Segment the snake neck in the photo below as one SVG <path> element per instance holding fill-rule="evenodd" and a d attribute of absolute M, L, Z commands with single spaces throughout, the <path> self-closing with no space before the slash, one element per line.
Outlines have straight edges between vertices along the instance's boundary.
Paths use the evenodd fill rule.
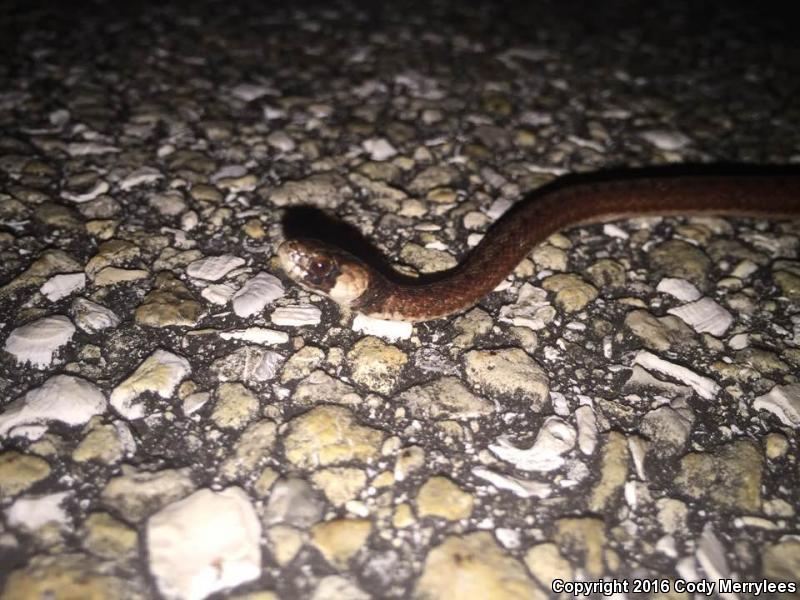
<path fill-rule="evenodd" d="M 372 273 L 370 285 L 364 295 L 352 308 L 372 317 L 416 322 L 439 318 L 468 309 L 497 287 L 533 248 L 553 233 L 570 226 L 621 218 L 650 215 L 702 215 L 780 218 L 800 216 L 800 176 L 719 176 L 715 177 L 683 177 L 618 181 L 577 185 L 547 191 L 531 197 L 502 217 L 459 265 L 436 281 L 416 283 L 396 283 L 377 273 Z"/>

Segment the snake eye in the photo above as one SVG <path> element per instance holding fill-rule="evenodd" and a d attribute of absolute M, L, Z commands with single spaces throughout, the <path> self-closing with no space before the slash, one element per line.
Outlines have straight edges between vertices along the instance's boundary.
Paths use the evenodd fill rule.
<path fill-rule="evenodd" d="M 324 275 L 330 271 L 331 267 L 330 262 L 325 260 L 317 259 L 310 264 L 310 270 L 314 275 L 319 276 Z"/>

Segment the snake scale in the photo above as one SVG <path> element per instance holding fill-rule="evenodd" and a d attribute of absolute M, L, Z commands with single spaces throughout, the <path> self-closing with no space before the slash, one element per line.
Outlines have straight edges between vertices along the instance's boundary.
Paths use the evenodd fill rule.
<path fill-rule="evenodd" d="M 679 176 L 602 181 L 552 187 L 530 197 L 504 215 L 492 226 L 479 244 L 454 268 L 433 281 L 403 281 L 379 271 L 353 255 L 331 244 L 312 239 L 287 239 L 278 249 L 280 263 L 286 274 L 305 288 L 327 296 L 345 308 L 376 318 L 418 322 L 444 317 L 470 308 L 496 287 L 536 245 L 553 233 L 571 226 L 621 218 L 651 215 L 701 215 L 776 218 L 800 218 L 800 174 L 778 175 L 755 175 Z"/>

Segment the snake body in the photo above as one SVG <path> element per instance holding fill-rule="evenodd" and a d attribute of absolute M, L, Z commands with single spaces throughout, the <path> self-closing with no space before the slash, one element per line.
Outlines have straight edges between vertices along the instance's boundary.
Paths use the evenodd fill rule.
<path fill-rule="evenodd" d="M 417 322 L 439 318 L 468 309 L 497 287 L 533 248 L 553 233 L 570 226 L 620 218 L 649 215 L 701 215 L 763 217 L 772 219 L 800 217 L 800 175 L 721 175 L 717 176 L 682 176 L 582 183 L 552 188 L 531 197 L 499 219 L 482 240 L 457 266 L 434 281 L 399 281 L 380 272 L 354 256 L 332 245 L 311 239 L 289 239 L 280 246 L 278 253 L 282 267 L 290 277 L 308 289 L 328 296 L 344 307 L 377 318 Z"/>

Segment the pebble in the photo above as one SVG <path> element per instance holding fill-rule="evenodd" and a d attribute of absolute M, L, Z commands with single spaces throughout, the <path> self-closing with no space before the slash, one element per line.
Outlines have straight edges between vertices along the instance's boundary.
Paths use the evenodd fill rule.
<path fill-rule="evenodd" d="M 595 287 L 600 288 L 616 287 L 621 288 L 626 284 L 627 278 L 626 268 L 618 262 L 608 259 L 601 259 L 590 266 L 587 270 L 588 275 Z"/>
<path fill-rule="evenodd" d="M 470 518 L 474 505 L 474 500 L 472 496 L 457 486 L 454 482 L 447 478 L 439 476 L 435 476 L 428 479 L 420 488 L 416 498 L 419 517 L 433 516 L 452 521 Z"/>
<path fill-rule="evenodd" d="M 371 391 L 383 394 L 389 394 L 398 382 L 408 358 L 405 353 L 395 346 L 389 345 L 375 337 L 365 337 L 358 341 L 346 356 L 351 365 L 352 378 L 355 382 Z"/>
<path fill-rule="evenodd" d="M 163 174 L 157 169 L 153 167 L 143 166 L 129 173 L 123 180 L 119 182 L 119 188 L 123 191 L 128 191 L 137 187 L 154 183 L 163 179 Z"/>
<path fill-rule="evenodd" d="M 417 174 L 411 181 L 408 186 L 409 191 L 415 194 L 422 194 L 434 188 L 449 186 L 457 182 L 459 175 L 458 171 L 454 167 L 439 165 L 428 167 Z"/>
<path fill-rule="evenodd" d="M 23 497 L 16 500 L 7 510 L 7 519 L 10 526 L 32 533 L 45 526 L 67 527 L 72 521 L 63 504 L 74 492 L 65 491 L 44 495 Z"/>
<path fill-rule="evenodd" d="M 397 155 L 397 151 L 391 143 L 384 138 L 376 138 L 372 139 L 366 140 L 361 145 L 370 156 L 371 160 L 380 161 L 385 161 Z"/>
<path fill-rule="evenodd" d="M 301 529 L 306 529 L 321 520 L 324 512 L 325 504 L 307 481 L 296 477 L 277 480 L 273 486 L 262 516 L 265 525 L 285 524 Z"/>
<path fill-rule="evenodd" d="M 143 597 L 147 595 L 145 584 L 139 576 L 120 577 L 111 575 L 104 571 L 105 563 L 81 553 L 64 553 L 53 555 L 43 555 L 35 557 L 25 567 L 19 568 L 10 573 L 3 594 L 8 598 L 54 598 L 62 596 L 76 598 L 110 598 Z"/>
<path fill-rule="evenodd" d="M 108 406 L 105 397 L 99 388 L 87 380 L 69 375 L 56 375 L 48 379 L 40 386 L 29 391 L 5 407 L 0 415 L 0 434 L 13 433 L 14 428 L 32 424 L 45 423 L 56 421 L 72 426 L 81 425 L 88 422 L 93 416 L 103 414 Z"/>
<path fill-rule="evenodd" d="M 682 451 L 687 443 L 692 430 L 694 419 L 692 414 L 685 411 L 680 411 L 668 406 L 661 406 L 648 412 L 644 417 L 640 426 L 641 431 L 653 444 L 653 456 L 673 456 Z"/>
<path fill-rule="evenodd" d="M 255 417 L 259 408 L 259 402 L 257 397 L 241 383 L 222 383 L 217 390 L 217 399 L 209 419 L 219 428 L 240 429 Z"/>
<path fill-rule="evenodd" d="M 182 500 L 168 505 L 148 519 L 146 532 L 149 566 L 160 592 L 169 597 L 200 599 L 219 591 L 257 578 L 261 572 L 260 524 L 253 505 L 245 492 L 236 486 L 217 491 L 203 489 Z"/>
<path fill-rule="evenodd" d="M 616 493 L 620 491 L 627 479 L 629 471 L 629 456 L 627 440 L 625 435 L 618 432 L 612 431 L 605 435 L 605 441 L 602 448 L 599 477 L 592 489 L 588 501 L 589 510 L 596 513 L 601 513 L 606 510 Z"/>
<path fill-rule="evenodd" d="M 268 86 L 254 83 L 245 82 L 233 86 L 230 90 L 230 94 L 234 97 L 245 102 L 251 102 L 269 94 L 273 93 L 272 88 Z"/>
<path fill-rule="evenodd" d="M 195 327 L 204 313 L 204 308 L 194 297 L 187 287 L 170 272 L 161 272 L 156 277 L 153 290 L 148 293 L 134 312 L 135 321 L 139 324 L 151 327 L 163 327 L 174 326 Z"/>
<path fill-rule="evenodd" d="M 13 450 L 0 452 L 0 492 L 7 499 L 26 491 L 38 482 L 45 479 L 51 474 L 52 470 L 48 462 L 37 456 L 25 455 Z"/>
<path fill-rule="evenodd" d="M 233 270 L 238 268 L 245 264 L 245 260 L 239 257 L 228 255 L 219 255 L 221 256 L 208 257 L 194 261 L 188 265 L 186 271 L 189 276 L 198 279 L 210 281 L 217 281 Z"/>
<path fill-rule="evenodd" d="M 353 413 L 348 408 L 337 406 L 319 406 L 289 421 L 289 430 L 284 439 L 284 455 L 297 468 L 306 469 L 343 463 L 351 461 L 370 462 L 378 457 L 384 436 L 382 431 L 358 424 Z"/>
<path fill-rule="evenodd" d="M 244 318 L 260 312 L 270 303 L 283 296 L 285 292 L 283 286 L 278 278 L 268 273 L 260 272 L 249 280 L 233 295 L 232 302 L 234 313 L 238 316 Z"/>
<path fill-rule="evenodd" d="M 40 292 L 52 302 L 56 302 L 61 299 L 67 297 L 75 292 L 82 290 L 85 286 L 86 282 L 86 277 L 84 273 L 74 273 L 70 274 L 60 274 L 52 277 L 45 282 L 40 289 Z"/>
<path fill-rule="evenodd" d="M 40 285 L 50 276 L 60 273 L 69 273 L 80 271 L 83 266 L 71 256 L 60 249 L 47 249 L 23 272 L 0 289 L 0 298 L 8 295 L 19 289 L 32 285 Z"/>
<path fill-rule="evenodd" d="M 104 504 L 119 513 L 126 521 L 134 523 L 145 518 L 171 503 L 184 498 L 196 488 L 187 469 L 165 469 L 158 471 L 139 470 L 127 465 L 123 465 L 121 474 L 111 478 L 100 493 Z"/>
<path fill-rule="evenodd" d="M 46 368 L 51 365 L 57 352 L 71 340 L 76 328 L 68 317 L 61 315 L 55 315 L 42 318 L 12 330 L 5 342 L 4 349 L 14 357 L 18 364 L 29 363 L 36 368 Z"/>
<path fill-rule="evenodd" d="M 329 575 L 321 579 L 310 598 L 310 600 L 371 600 L 372 596 L 363 591 L 356 583 L 345 577 L 340 575 Z"/>
<path fill-rule="evenodd" d="M 287 343 L 290 340 L 288 334 L 284 332 L 262 327 L 251 327 L 247 328 L 220 332 L 220 337 L 225 340 L 235 339 L 263 345 L 279 345 Z"/>
<path fill-rule="evenodd" d="M 280 353 L 262 348 L 258 346 L 248 345 L 215 360 L 210 367 L 211 372 L 221 381 L 262 382 L 272 380 L 277 374 L 284 359 Z"/>
<path fill-rule="evenodd" d="M 421 576 L 417 582 L 414 591 L 415 597 L 435 599 L 456 598 L 524 598 L 535 600 L 544 600 L 548 597 L 546 592 L 536 586 L 521 564 L 502 550 L 490 532 L 475 532 L 461 536 L 450 536 L 430 551 L 426 557 Z"/>
<path fill-rule="evenodd" d="M 135 399 L 145 392 L 153 392 L 165 399 L 170 398 L 177 385 L 191 372 L 190 363 L 183 357 L 164 350 L 158 349 L 142 362 L 132 375 L 115 387 L 110 396 L 110 402 L 114 409 L 127 419 L 137 419 L 145 416 L 145 407 L 143 403 L 134 403 Z"/>
<path fill-rule="evenodd" d="M 674 481 L 681 493 L 693 499 L 706 501 L 718 510 L 748 513 L 757 513 L 761 510 L 762 496 L 763 460 L 758 446 L 749 440 L 738 440 L 720 446 L 709 452 L 692 452 L 682 457 L 680 471 Z"/>
<path fill-rule="evenodd" d="M 693 141 L 689 137 L 678 131 L 657 129 L 642 132 L 641 137 L 652 145 L 661 150 L 671 151 L 680 150 L 688 145 Z"/>
<path fill-rule="evenodd" d="M 427 248 L 414 243 L 408 243 L 403 246 L 400 252 L 400 258 L 403 262 L 416 268 L 422 273 L 433 273 L 450 269 L 456 266 L 457 262 L 455 258 L 446 251 Z"/>
<path fill-rule="evenodd" d="M 94 200 L 109 191 L 110 187 L 106 181 L 98 180 L 91 188 L 82 193 L 75 193 L 67 190 L 61 191 L 61 197 L 77 204 L 87 203 Z"/>
<path fill-rule="evenodd" d="M 596 298 L 598 294 L 598 290 L 593 286 L 585 282 L 578 276 L 571 274 L 558 274 L 545 278 L 542 282 L 542 286 L 545 290 L 556 292 L 555 302 L 566 312 L 569 313 L 580 311 Z"/>
<path fill-rule="evenodd" d="M 764 410 L 774 414 L 785 426 L 796 428 L 800 428 L 800 382 L 788 385 L 776 385 L 767 393 L 755 398 L 753 403 L 753 407 L 758 410 Z"/>
<path fill-rule="evenodd" d="M 91 554 L 105 559 L 116 560 L 121 562 L 134 559 L 138 552 L 138 536 L 136 530 L 116 519 L 107 513 L 97 512 L 88 516 L 84 523 L 84 533 L 83 545 Z"/>
<path fill-rule="evenodd" d="M 116 285 L 117 284 L 140 280 L 148 278 L 150 274 L 147 270 L 141 269 L 126 269 L 109 266 L 101 269 L 95 274 L 93 282 L 95 286 L 99 287 Z"/>
<path fill-rule="evenodd" d="M 230 284 L 223 283 L 221 284 L 212 284 L 204 288 L 201 292 L 201 296 L 208 301 L 217 305 L 226 305 L 236 292 L 236 289 Z"/>
<path fill-rule="evenodd" d="M 693 339 L 691 330 L 684 322 L 673 316 L 657 317 L 645 310 L 632 310 L 625 316 L 624 325 L 643 342 L 646 347 L 658 351 L 665 351 L 679 345 L 693 346 L 697 344 Z"/>
<path fill-rule="evenodd" d="M 528 449 L 524 449 L 514 446 L 506 436 L 498 438 L 497 443 L 489 445 L 489 449 L 502 460 L 509 462 L 519 469 L 525 471 L 549 472 L 560 468 L 565 462 L 563 455 L 571 450 L 575 445 L 577 437 L 575 429 L 559 417 L 548 417 L 542 425 L 532 446 Z"/>
<path fill-rule="evenodd" d="M 353 320 L 352 327 L 353 331 L 382 338 L 391 341 L 406 339 L 410 338 L 413 332 L 413 323 L 409 322 L 380 319 L 366 316 L 358 313 Z"/>
<path fill-rule="evenodd" d="M 536 580 L 546 588 L 555 580 L 569 581 L 574 579 L 573 568 L 569 561 L 561 553 L 558 546 L 550 541 L 532 545 L 527 551 L 524 557 L 524 562 Z"/>
<path fill-rule="evenodd" d="M 667 310 L 671 314 L 676 315 L 693 328 L 697 333 L 709 333 L 716 337 L 722 336 L 733 323 L 733 317 L 730 313 L 711 298 L 706 297 L 693 302 Z"/>
<path fill-rule="evenodd" d="M 507 490 L 519 497 L 524 498 L 546 498 L 550 496 L 552 492 L 551 486 L 546 483 L 501 474 L 482 467 L 476 467 L 471 470 L 475 476 L 487 481 L 499 489 Z"/>
<path fill-rule="evenodd" d="M 585 455 L 592 455 L 598 442 L 598 433 L 597 422 L 593 409 L 587 405 L 582 405 L 575 410 L 575 417 L 577 428 L 577 441 L 580 451 Z"/>
<path fill-rule="evenodd" d="M 341 518 L 316 524 L 311 529 L 311 538 L 314 545 L 331 565 L 338 569 L 346 569 L 349 561 L 364 546 L 372 530 L 372 524 L 369 520 Z"/>
<path fill-rule="evenodd" d="M 362 398 L 356 393 L 352 387 L 320 370 L 315 370 L 297 384 L 292 395 L 293 402 L 300 406 L 312 406 L 319 403 L 321 398 L 331 403 L 354 406 L 362 404 Z"/>
<path fill-rule="evenodd" d="M 315 346 L 304 346 L 290 357 L 284 364 L 282 370 L 280 380 L 284 383 L 306 377 L 313 372 L 321 365 L 325 358 L 325 354 L 323 350 Z"/>
<path fill-rule="evenodd" d="M 527 327 L 532 330 L 537 331 L 543 329 L 552 322 L 556 315 L 556 311 L 548 301 L 546 291 L 526 283 L 520 287 L 516 303 L 504 306 L 500 310 L 500 320 L 519 326 Z"/>
<path fill-rule="evenodd" d="M 336 467 L 327 468 L 313 473 L 312 480 L 315 486 L 323 491 L 328 501 L 335 506 L 342 506 L 356 499 L 366 485 L 367 477 L 364 471 L 358 468 Z"/>
<path fill-rule="evenodd" d="M 279 326 L 290 326 L 298 327 L 316 325 L 320 323 L 321 319 L 321 310 L 315 306 L 309 305 L 292 305 L 294 306 L 280 307 L 275 309 L 270 318 L 272 323 Z"/>
<path fill-rule="evenodd" d="M 521 349 L 476 350 L 469 352 L 464 356 L 465 373 L 470 384 L 480 391 L 494 395 L 508 395 L 524 399 L 534 411 L 540 412 L 549 399 L 549 386 L 547 374 L 536 362 Z"/>
<path fill-rule="evenodd" d="M 668 294 L 683 302 L 693 302 L 701 298 L 701 294 L 695 286 L 686 280 L 674 278 L 662 278 L 657 287 L 657 291 Z"/>
<path fill-rule="evenodd" d="M 282 525 L 276 525 L 269 528 L 266 533 L 267 540 L 271 553 L 274 557 L 278 565 L 282 567 L 290 563 L 296 556 L 305 543 L 307 536 L 301 531 L 293 527 Z"/>
<path fill-rule="evenodd" d="M 699 375 L 687 368 L 670 362 L 660 358 L 647 351 L 639 351 L 634 358 L 634 363 L 640 365 L 646 369 L 650 369 L 661 373 L 683 382 L 689 386 L 702 398 L 708 400 L 714 399 L 720 390 L 720 386 L 710 379 Z"/>
<path fill-rule="evenodd" d="M 91 334 L 96 333 L 108 328 L 116 327 L 120 322 L 120 318 L 111 310 L 101 305 L 84 298 L 78 298 L 72 304 L 71 311 L 75 324 L 84 331 Z"/>
<path fill-rule="evenodd" d="M 653 271 L 667 275 L 673 278 L 685 279 L 701 288 L 705 286 L 711 266 L 711 259 L 700 249 L 682 240 L 670 240 L 652 248 L 648 254 L 648 260 Z"/>
<path fill-rule="evenodd" d="M 491 414 L 495 410 L 492 402 L 474 394 L 457 378 L 448 376 L 439 378 L 427 383 L 409 388 L 398 396 L 397 400 L 410 411 L 415 418 L 426 419 L 469 419 Z"/>
<path fill-rule="evenodd" d="M 555 522 L 555 530 L 553 536 L 553 540 L 558 547 L 568 549 L 572 555 L 579 557 L 575 564 L 576 570 L 580 569 L 586 572 L 588 576 L 596 578 L 600 577 L 604 570 L 604 564 L 611 562 L 612 555 L 611 551 L 607 550 L 606 530 L 602 519 L 591 517 L 567 517 L 559 519 Z M 610 565 L 612 571 L 616 570 Z"/>
<path fill-rule="evenodd" d="M 273 205 L 278 207 L 302 205 L 312 205 L 322 209 L 331 209 L 336 208 L 347 194 L 347 181 L 337 174 L 329 173 L 317 173 L 300 180 L 288 181 L 273 189 L 258 192 Z"/>

